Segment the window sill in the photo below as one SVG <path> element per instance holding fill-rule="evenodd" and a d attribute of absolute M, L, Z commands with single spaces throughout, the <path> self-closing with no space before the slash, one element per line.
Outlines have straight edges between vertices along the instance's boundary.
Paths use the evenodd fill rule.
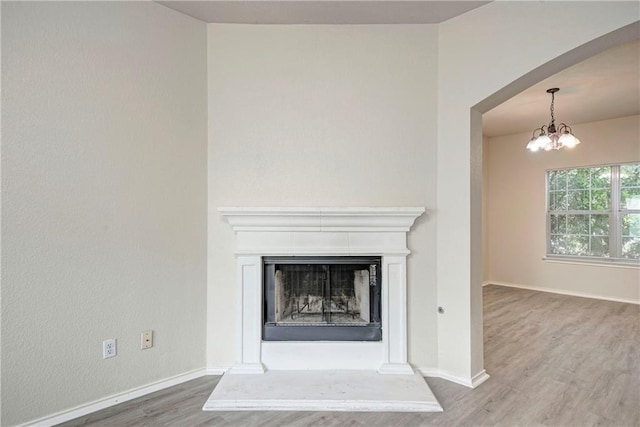
<path fill-rule="evenodd" d="M 621 268 L 628 269 L 640 269 L 640 263 L 629 262 L 619 261 L 604 261 L 589 259 L 581 259 L 558 257 L 543 257 L 542 260 L 546 262 L 564 264 L 585 265 L 601 267 Z"/>

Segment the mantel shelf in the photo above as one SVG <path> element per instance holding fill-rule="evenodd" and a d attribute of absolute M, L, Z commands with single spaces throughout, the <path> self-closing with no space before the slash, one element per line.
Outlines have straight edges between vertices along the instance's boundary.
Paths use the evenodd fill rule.
<path fill-rule="evenodd" d="M 249 231 L 380 231 L 408 232 L 417 217 L 425 212 L 425 207 L 221 207 L 217 209 L 236 232 Z"/>

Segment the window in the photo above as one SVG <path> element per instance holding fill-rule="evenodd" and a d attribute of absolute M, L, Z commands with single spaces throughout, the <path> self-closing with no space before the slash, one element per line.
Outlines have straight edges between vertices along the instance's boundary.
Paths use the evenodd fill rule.
<path fill-rule="evenodd" d="M 586 259 L 616 262 L 638 263 L 640 259 L 640 163 L 556 170 L 547 171 L 547 256 L 555 257 L 582 258 Z"/>

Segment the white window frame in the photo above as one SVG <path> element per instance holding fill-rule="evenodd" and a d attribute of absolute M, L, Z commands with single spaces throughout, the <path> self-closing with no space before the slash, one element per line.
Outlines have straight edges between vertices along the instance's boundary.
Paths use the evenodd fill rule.
<path fill-rule="evenodd" d="M 593 263 L 614 264 L 640 266 L 640 260 L 631 259 L 622 257 L 622 216 L 626 214 L 640 214 L 640 209 L 621 209 L 620 190 L 620 167 L 624 165 L 635 164 L 640 162 L 624 162 L 626 163 L 604 164 L 557 168 L 545 170 L 545 199 L 546 221 L 546 259 L 584 262 Z M 598 210 L 578 211 L 574 210 L 556 211 L 551 211 L 549 206 L 550 196 L 550 190 L 549 173 L 555 171 L 568 171 L 589 168 L 611 167 L 611 196 L 610 209 L 606 211 Z M 555 254 L 551 253 L 551 214 L 571 215 L 576 214 L 609 214 L 609 257 Z"/>

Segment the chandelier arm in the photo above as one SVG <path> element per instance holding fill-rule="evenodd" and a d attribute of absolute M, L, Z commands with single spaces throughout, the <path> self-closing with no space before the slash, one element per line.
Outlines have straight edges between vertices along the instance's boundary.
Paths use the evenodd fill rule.
<path fill-rule="evenodd" d="M 536 138 L 536 137 L 541 135 L 545 133 L 544 130 L 544 126 L 545 128 L 544 124 L 542 127 L 537 128 L 533 130 L 532 134 L 532 138 Z"/>
<path fill-rule="evenodd" d="M 572 130 L 570 126 L 565 124 L 566 123 L 561 123 L 558 128 L 558 132 L 567 132 L 573 134 Z"/>

